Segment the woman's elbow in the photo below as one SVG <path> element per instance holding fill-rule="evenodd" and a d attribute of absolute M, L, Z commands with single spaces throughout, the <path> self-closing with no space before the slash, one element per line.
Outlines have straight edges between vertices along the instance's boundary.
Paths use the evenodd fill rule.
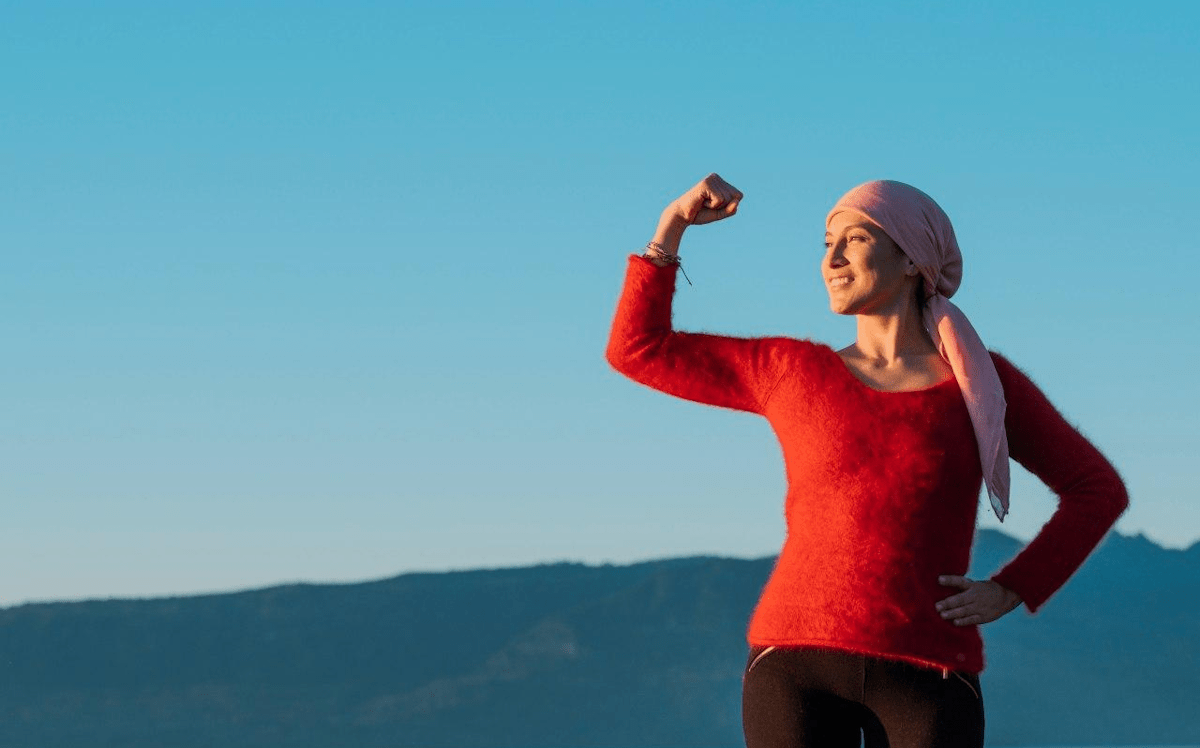
<path fill-rule="evenodd" d="M 1127 486 L 1115 468 L 1110 465 L 1106 465 L 1104 470 L 1097 477 L 1097 485 L 1093 490 L 1096 495 L 1103 497 L 1101 510 L 1114 522 L 1128 509 L 1130 503 Z"/>
<path fill-rule="evenodd" d="M 614 339 L 610 339 L 605 351 L 605 357 L 609 365 L 618 372 L 623 374 L 627 374 L 630 359 L 627 348 Z"/>
<path fill-rule="evenodd" d="M 1120 477 L 1114 474 L 1115 486 L 1113 502 L 1113 507 L 1117 518 L 1129 508 L 1130 502 L 1127 487 Z"/>
<path fill-rule="evenodd" d="M 639 375 L 655 365 L 656 353 L 659 349 L 655 339 L 642 336 L 635 337 L 618 335 L 613 335 L 609 340 L 606 350 L 606 359 L 612 368 L 618 372 L 632 379 L 640 381 Z"/>

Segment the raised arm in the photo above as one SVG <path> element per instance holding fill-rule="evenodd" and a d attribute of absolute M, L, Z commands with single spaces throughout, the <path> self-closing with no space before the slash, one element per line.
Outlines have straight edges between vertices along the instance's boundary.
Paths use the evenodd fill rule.
<path fill-rule="evenodd" d="M 1052 517 L 1032 541 L 1010 562 L 991 579 L 1018 594 L 1031 612 L 1036 611 L 1075 572 L 1110 529 L 1128 505 L 1128 496 L 1124 483 L 1114 468 L 1098 449 L 1069 424 L 1028 377 L 1003 357 L 993 354 L 1008 404 L 1006 422 L 1011 456 L 1044 482 L 1058 496 L 1059 505 Z"/>
<path fill-rule="evenodd" d="M 676 282 L 676 269 L 669 259 L 676 257 L 684 230 L 690 225 L 707 223 L 734 215 L 743 194 L 713 173 L 672 203 L 663 212 L 649 257 L 630 256 L 624 288 L 618 305 L 607 348 L 607 360 L 618 371 L 636 381 L 672 395 L 707 404 L 761 413 L 772 389 L 781 375 L 782 340 L 767 338 L 743 338 L 673 331 L 671 324 L 671 304 Z"/>

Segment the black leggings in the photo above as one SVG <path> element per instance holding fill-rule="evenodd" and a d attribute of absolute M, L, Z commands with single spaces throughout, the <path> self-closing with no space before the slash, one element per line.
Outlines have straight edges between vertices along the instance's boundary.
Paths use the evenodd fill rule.
<path fill-rule="evenodd" d="M 743 679 L 743 726 L 747 748 L 859 748 L 861 737 L 866 748 L 982 748 L 984 733 L 984 712 L 978 676 L 971 674 L 925 668 L 891 660 L 821 649 L 756 647 L 752 648 Z"/>

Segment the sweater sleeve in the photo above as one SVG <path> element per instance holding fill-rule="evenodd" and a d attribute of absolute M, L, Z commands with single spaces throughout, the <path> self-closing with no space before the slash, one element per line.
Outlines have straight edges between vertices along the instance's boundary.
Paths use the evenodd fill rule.
<path fill-rule="evenodd" d="M 1003 386 L 1007 402 L 1006 425 L 1011 456 L 1040 479 L 1058 496 L 1059 504 L 1051 518 L 1030 543 L 991 579 L 1020 594 L 1030 612 L 1034 612 L 1067 581 L 1100 542 L 1129 504 L 1125 485 L 1112 465 L 1092 444 L 1067 422 L 1029 378 L 1006 359 L 993 352 L 993 358 Z"/>
<path fill-rule="evenodd" d="M 671 326 L 671 306 L 677 272 L 674 266 L 659 267 L 643 257 L 630 255 L 624 287 L 616 311 L 607 348 L 607 359 L 614 369 L 637 382 L 672 395 L 701 403 L 762 414 L 774 386 L 783 375 L 781 338 L 743 338 L 674 331 Z"/>

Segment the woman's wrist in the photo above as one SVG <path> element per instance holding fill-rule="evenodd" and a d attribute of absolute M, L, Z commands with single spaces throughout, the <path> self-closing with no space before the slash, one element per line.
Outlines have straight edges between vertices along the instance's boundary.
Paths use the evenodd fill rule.
<path fill-rule="evenodd" d="M 669 253 L 661 243 L 652 240 L 647 244 L 643 257 L 660 267 L 679 264 L 678 253 Z"/>
<path fill-rule="evenodd" d="M 688 225 L 686 221 L 676 210 L 672 204 L 661 215 L 653 241 L 666 255 L 677 255 L 683 234 Z"/>
<path fill-rule="evenodd" d="M 1023 603 L 1023 599 L 1021 595 L 1015 591 L 992 578 L 990 581 L 998 587 L 1001 592 L 1004 599 L 1005 613 L 1018 607 Z"/>
<path fill-rule="evenodd" d="M 677 252 L 668 252 L 664 245 L 653 240 L 647 243 L 646 252 L 641 256 L 645 259 L 660 267 L 674 266 L 678 268 L 690 286 L 691 282 L 683 268 Z M 678 241 L 674 247 L 678 248 Z"/>

